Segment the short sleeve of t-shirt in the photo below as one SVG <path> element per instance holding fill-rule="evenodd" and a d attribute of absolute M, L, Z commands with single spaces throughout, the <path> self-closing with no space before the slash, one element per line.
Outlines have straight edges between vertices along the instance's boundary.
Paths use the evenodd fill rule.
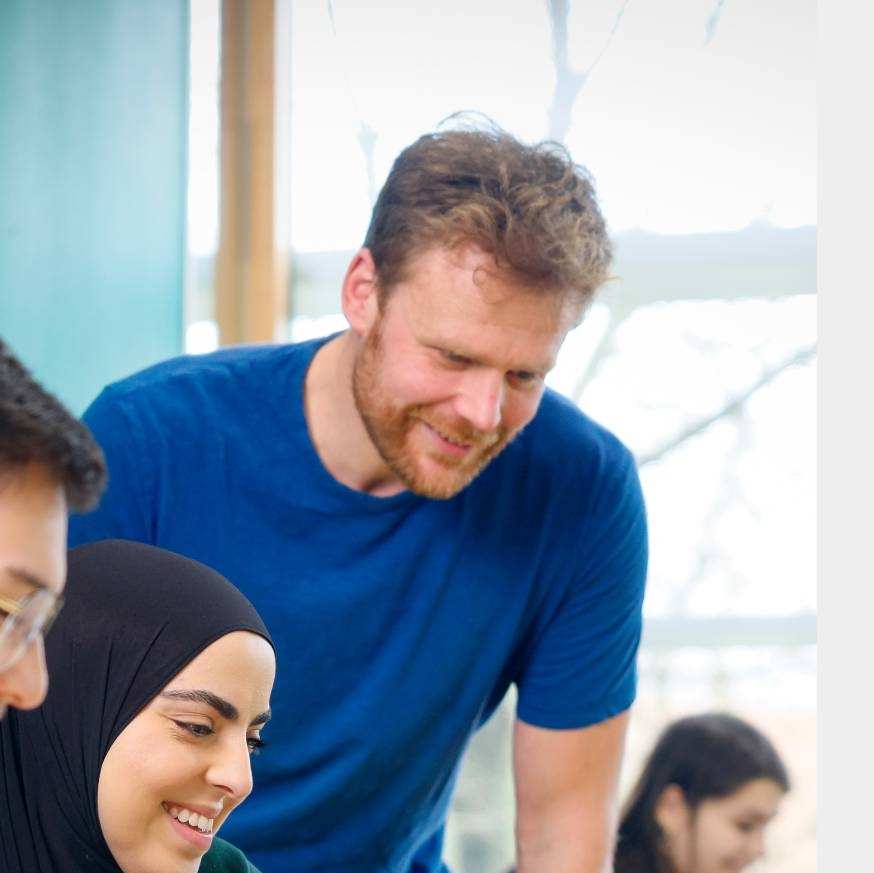
<path fill-rule="evenodd" d="M 641 613 L 647 565 L 647 533 L 644 504 L 634 459 L 617 440 L 602 467 L 601 482 L 591 499 L 587 522 L 581 527 L 576 544 L 576 560 L 568 560 L 569 581 L 559 601 L 541 618 L 528 643 L 517 680 L 518 692 L 517 714 L 523 721 L 541 727 L 557 729 L 577 728 L 600 722 L 622 712 L 632 704 L 636 690 L 636 655 L 641 633 Z"/>

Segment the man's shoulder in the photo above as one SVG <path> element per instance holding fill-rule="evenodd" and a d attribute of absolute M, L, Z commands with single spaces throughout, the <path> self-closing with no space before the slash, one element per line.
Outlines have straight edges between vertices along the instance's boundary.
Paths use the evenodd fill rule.
<path fill-rule="evenodd" d="M 574 470 L 591 470 L 592 465 L 609 469 L 633 464 L 633 455 L 624 443 L 611 431 L 591 418 L 569 399 L 548 388 L 544 394 L 537 414 L 522 435 L 532 463 L 570 473 Z"/>
<path fill-rule="evenodd" d="M 289 345 L 236 346 L 201 355 L 182 355 L 159 362 L 110 384 L 107 388 L 117 399 L 147 394 L 156 394 L 165 391 L 183 390 L 189 386 L 230 384 L 268 377 L 272 370 L 290 365 L 305 354 L 310 343 Z"/>
<path fill-rule="evenodd" d="M 581 411 L 574 403 L 549 389 L 543 397 L 537 414 L 524 430 L 472 485 L 475 495 L 484 501 L 512 507 L 518 516 L 520 507 L 527 507 L 527 517 L 541 517 L 551 512 L 571 511 L 585 514 L 596 511 L 599 499 L 606 494 L 615 499 L 639 487 L 634 455 L 616 435 Z"/>
<path fill-rule="evenodd" d="M 303 377 L 320 341 L 308 343 L 233 347 L 202 355 L 184 355 L 157 363 L 107 386 L 85 412 L 85 421 L 105 439 L 124 424 L 128 431 L 195 435 L 209 433 L 214 422 L 233 423 L 240 433 L 251 428 L 260 429 L 286 422 L 292 415 L 295 395 L 302 390 Z"/>
<path fill-rule="evenodd" d="M 159 362 L 108 385 L 92 406 L 101 409 L 120 408 L 130 413 L 161 410 L 164 414 L 188 418 L 222 411 L 229 405 L 241 412 L 247 402 L 268 409 L 271 405 L 271 398 L 280 396 L 284 404 L 292 392 L 302 384 L 302 377 L 316 351 L 326 338 L 301 343 L 230 347 L 201 355 L 182 355 Z"/>

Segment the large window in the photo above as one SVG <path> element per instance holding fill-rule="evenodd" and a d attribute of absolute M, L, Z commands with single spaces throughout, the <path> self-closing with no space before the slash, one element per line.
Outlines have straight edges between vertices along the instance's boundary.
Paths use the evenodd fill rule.
<path fill-rule="evenodd" d="M 810 0 L 674 0 L 670 3 L 464 0 L 368 4 L 344 0 L 293 0 L 290 37 L 277 47 L 290 61 L 291 146 L 289 184 L 291 272 L 287 336 L 297 339 L 342 327 L 337 294 L 348 259 L 363 239 L 372 202 L 398 150 L 457 110 L 479 110 L 524 139 L 560 138 L 591 171 L 617 244 L 616 277 L 565 346 L 550 383 L 625 440 L 638 457 L 651 527 L 651 560 L 639 689 L 623 777 L 626 788 L 660 727 L 675 715 L 708 708 L 733 709 L 766 729 L 787 756 L 796 786 L 774 828 L 770 856 L 760 867 L 773 873 L 805 873 L 814 869 L 815 583 L 815 172 L 814 3 Z M 512 787 L 508 753 L 513 700 L 508 700 L 473 743 L 463 766 L 447 836 L 447 855 L 462 873 L 498 873 L 512 858 Z M 208 290 L 191 309 L 189 335 L 192 351 L 214 345 Z M 198 0 L 206 33 L 216 20 L 217 3 Z M 208 277 L 210 246 L 203 245 L 198 268 Z M 216 105 L 214 76 L 202 92 Z"/>

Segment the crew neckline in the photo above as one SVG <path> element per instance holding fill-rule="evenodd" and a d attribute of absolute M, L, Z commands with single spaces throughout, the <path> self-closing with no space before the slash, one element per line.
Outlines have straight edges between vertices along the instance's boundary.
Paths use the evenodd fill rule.
<path fill-rule="evenodd" d="M 282 394 L 286 399 L 285 408 L 290 407 L 291 423 L 294 432 L 300 434 L 301 447 L 306 454 L 305 462 L 315 475 L 314 486 L 324 490 L 326 494 L 350 508 L 372 512 L 393 511 L 399 508 L 424 502 L 430 500 L 407 489 L 390 496 L 380 496 L 357 490 L 337 480 L 326 467 L 313 442 L 305 414 L 304 394 L 306 377 L 316 354 L 323 346 L 344 332 L 340 331 L 298 345 L 309 345 L 299 366 L 292 367 L 287 390 Z"/>

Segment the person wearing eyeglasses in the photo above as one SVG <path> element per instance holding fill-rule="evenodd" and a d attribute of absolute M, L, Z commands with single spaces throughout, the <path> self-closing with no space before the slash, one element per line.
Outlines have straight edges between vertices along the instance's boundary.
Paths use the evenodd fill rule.
<path fill-rule="evenodd" d="M 44 700 L 48 681 L 42 640 L 61 606 L 66 573 L 66 546 L 68 510 L 87 511 L 97 503 L 107 480 L 103 453 L 86 426 L 82 424 L 53 396 L 44 390 L 0 337 L 0 719 L 10 706 L 22 709 L 36 708 Z"/>

